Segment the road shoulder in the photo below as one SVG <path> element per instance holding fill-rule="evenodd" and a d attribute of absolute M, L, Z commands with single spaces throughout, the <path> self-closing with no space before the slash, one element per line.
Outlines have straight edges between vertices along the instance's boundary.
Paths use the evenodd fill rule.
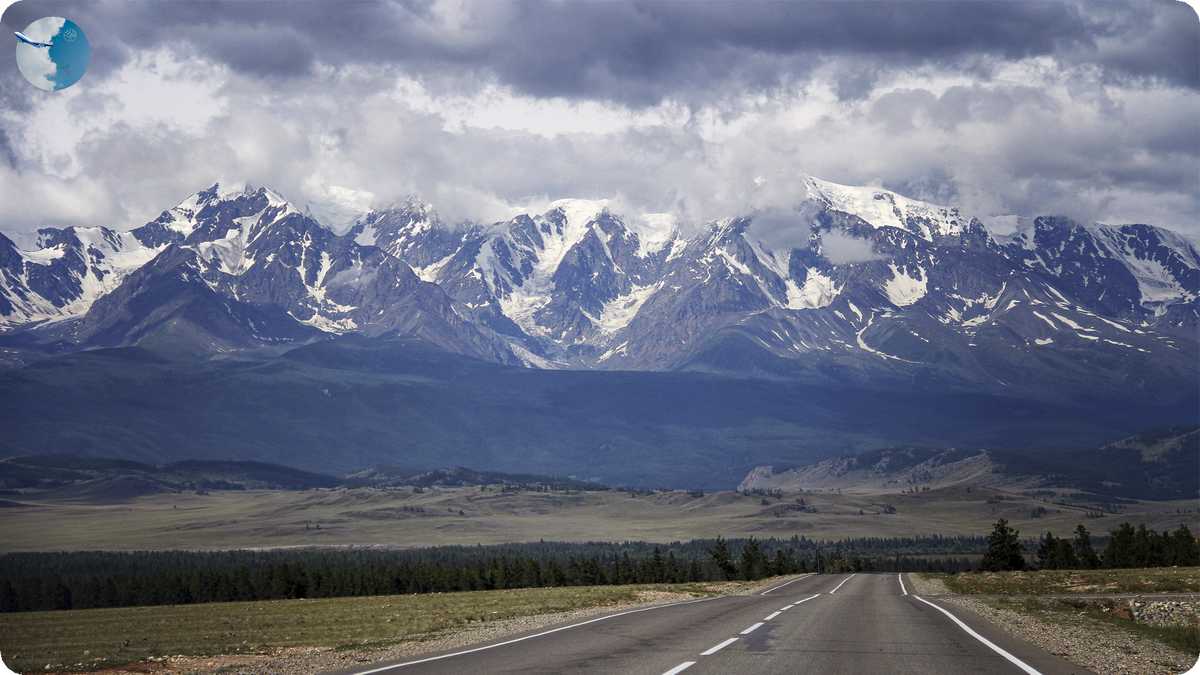
<path fill-rule="evenodd" d="M 923 595 L 949 609 L 966 623 L 989 639 L 1000 636 L 1010 644 L 1023 642 L 1036 647 L 1041 651 L 1087 669 L 1098 675 L 1177 675 L 1186 671 L 1197 662 L 1197 657 L 1184 654 L 1153 640 L 1114 629 L 1105 630 L 1082 622 L 1076 625 L 1043 622 L 1034 617 L 1016 611 L 992 606 L 987 600 L 951 594 L 939 580 L 924 580 L 913 574 L 905 574 L 905 580 L 914 594 Z M 1042 669 L 1032 658 L 1027 663 L 1048 675 L 1052 672 Z"/>

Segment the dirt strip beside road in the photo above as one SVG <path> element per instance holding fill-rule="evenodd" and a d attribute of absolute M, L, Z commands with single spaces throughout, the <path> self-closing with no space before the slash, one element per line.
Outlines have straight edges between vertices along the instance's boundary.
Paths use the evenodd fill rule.
<path fill-rule="evenodd" d="M 939 596 L 938 600 L 970 609 L 1012 635 L 1102 675 L 1177 675 L 1190 669 L 1200 657 L 1186 654 L 1144 637 L 1111 629 L 1104 630 L 1092 626 L 1048 624 L 1022 613 L 990 606 L 982 596 L 953 595 L 941 580 L 926 580 L 908 573 L 905 577 L 914 595 Z M 1045 596 L 1050 600 L 1067 597 L 1075 599 L 1155 599 L 1157 595 L 1116 595 L 1110 596 L 1088 595 L 1084 596 Z M 1198 598 L 1193 594 L 1172 594 L 1164 597 L 1172 600 Z M 1004 599 L 1021 599 L 1015 595 Z"/>

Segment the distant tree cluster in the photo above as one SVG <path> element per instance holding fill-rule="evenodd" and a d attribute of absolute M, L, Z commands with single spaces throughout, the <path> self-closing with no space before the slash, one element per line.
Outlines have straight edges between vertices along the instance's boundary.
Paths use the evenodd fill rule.
<path fill-rule="evenodd" d="M 1081 524 L 1076 527 L 1074 542 L 1065 538 L 1057 539 L 1049 532 L 1042 538 L 1036 553 L 1037 564 L 1040 569 L 1099 569 L 1101 560 L 1091 544 L 1090 532 Z"/>
<path fill-rule="evenodd" d="M 553 559 L 544 562 L 528 557 L 477 560 L 474 565 L 411 564 L 336 569 L 326 566 L 307 568 L 300 564 L 273 564 L 253 571 L 244 566 L 232 571 L 199 571 L 168 573 L 66 576 L 56 573 L 23 577 L 14 587 L 7 577 L 0 578 L 0 612 L 13 612 L 308 598 L 323 598 L 547 587 L 697 582 L 710 580 L 713 574 L 697 561 L 682 565 L 671 550 L 665 558 L 657 546 L 649 558 L 634 561 L 626 552 L 609 560 L 568 558 L 566 566 Z"/>
<path fill-rule="evenodd" d="M 752 537 L 742 546 L 739 556 L 731 555 L 729 543 L 718 537 L 714 546 L 709 551 L 710 561 L 721 580 L 753 580 L 775 576 L 802 573 L 833 574 L 868 572 L 938 572 L 955 573 L 972 569 L 972 564 L 969 558 L 915 558 L 898 555 L 891 557 L 871 557 L 855 552 L 846 553 L 839 545 L 825 554 L 819 546 L 813 549 L 811 555 L 798 552 L 790 545 L 786 551 L 777 548 L 772 556 L 764 551 L 760 543 Z"/>
<path fill-rule="evenodd" d="M 1119 528 L 1112 531 L 1101 561 L 1102 568 L 1134 568 L 1180 566 L 1200 566 L 1200 546 L 1188 527 L 1182 524 L 1172 535 L 1166 532 L 1159 534 L 1142 524 L 1136 530 L 1128 523 L 1124 523 Z"/>
<path fill-rule="evenodd" d="M 605 543 L 530 542 L 487 546 L 449 546 L 402 550 L 362 549 L 313 549 L 258 551 L 19 552 L 0 555 L 0 612 L 296 598 L 335 597 L 397 593 L 418 593 L 550 586 L 688 582 L 721 579 L 760 579 L 777 575 L 806 572 L 957 572 L 972 568 L 969 558 L 958 556 L 982 553 L 988 541 L 983 536 L 931 536 L 890 538 L 868 537 L 826 541 L 794 536 L 789 539 L 702 539 L 659 546 L 645 542 Z"/>
<path fill-rule="evenodd" d="M 713 547 L 708 550 L 712 564 L 716 569 L 721 580 L 756 580 L 768 577 L 797 573 L 804 573 L 808 571 L 806 562 L 802 560 L 797 561 L 793 548 L 786 553 L 781 549 L 777 550 L 773 556 L 769 556 L 763 549 L 760 542 L 752 536 L 742 547 L 739 558 L 741 562 L 735 561 L 727 541 L 718 536 Z"/>
<path fill-rule="evenodd" d="M 1200 544 L 1187 526 L 1182 524 L 1174 533 L 1163 532 L 1159 534 L 1142 524 L 1135 530 L 1129 523 L 1125 523 L 1111 531 L 1102 555 L 1095 551 L 1089 531 L 1081 524 L 1076 527 L 1074 540 L 1054 537 L 1049 531 L 1041 537 L 1036 553 L 1037 568 L 1050 570 L 1057 569 L 1142 568 L 1176 566 L 1200 566 Z M 988 548 L 979 562 L 978 569 L 982 571 L 1009 571 L 1026 570 L 1029 566 L 1024 554 L 1024 545 L 1018 541 L 1019 532 L 1011 527 L 1006 519 L 1000 519 L 995 523 L 993 532 L 988 538 Z"/>

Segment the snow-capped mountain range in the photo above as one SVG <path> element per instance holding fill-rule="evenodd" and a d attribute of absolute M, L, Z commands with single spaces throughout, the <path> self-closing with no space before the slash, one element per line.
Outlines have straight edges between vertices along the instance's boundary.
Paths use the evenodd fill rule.
<path fill-rule="evenodd" d="M 61 351 L 137 344 L 166 353 L 210 354 L 307 341 L 329 334 L 355 333 L 371 337 L 418 335 L 452 351 L 502 363 L 540 368 L 672 370 L 695 369 L 840 382 L 863 382 L 1053 398 L 1077 388 L 1089 395 L 1158 404 L 1196 395 L 1200 306 L 1200 253 L 1185 237 L 1151 225 L 1082 225 L 1052 216 L 1019 220 L 1011 234 L 996 235 L 959 209 L 916 201 L 882 189 L 840 186 L 805 175 L 803 207 L 788 214 L 793 246 L 767 246 L 751 215 L 711 223 L 687 237 L 665 217 L 613 213 L 604 201 L 554 201 L 547 211 L 489 225 L 441 223 L 433 208 L 415 200 L 358 218 L 350 231 L 338 235 L 267 188 L 213 185 L 129 233 L 94 227 L 39 230 L 36 245 L 22 249 L 0 234 L 0 346 L 14 363 Z M 857 256 L 833 255 L 837 243 L 856 243 Z"/>

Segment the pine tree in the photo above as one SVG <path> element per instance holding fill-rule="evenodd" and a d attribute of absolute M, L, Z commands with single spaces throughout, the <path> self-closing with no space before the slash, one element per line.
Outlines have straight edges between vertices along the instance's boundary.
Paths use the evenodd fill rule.
<path fill-rule="evenodd" d="M 741 575 L 743 579 L 752 581 L 759 579 L 762 575 L 763 562 L 764 556 L 761 551 L 759 544 L 752 535 L 742 550 L 741 556 L 742 560 L 741 569 Z"/>
<path fill-rule="evenodd" d="M 1100 559 L 1095 551 L 1091 542 L 1090 534 L 1084 526 L 1081 524 L 1076 527 L 1075 550 L 1076 557 L 1079 565 L 1082 569 L 1098 569 L 1100 565 Z"/>
<path fill-rule="evenodd" d="M 1057 548 L 1056 561 L 1058 566 L 1057 569 L 1078 569 L 1079 565 L 1075 553 L 1074 548 L 1069 540 L 1065 539 L 1057 539 Z"/>
<path fill-rule="evenodd" d="M 989 546 L 979 562 L 979 570 L 984 571 L 1018 571 L 1027 569 L 1027 564 L 1023 555 L 1024 547 L 1018 540 L 1019 532 L 1011 527 L 1006 519 L 1001 518 L 995 523 L 993 533 L 987 537 Z"/>
<path fill-rule="evenodd" d="M 1110 531 L 1110 538 L 1104 550 L 1102 557 L 1102 566 L 1109 569 L 1120 568 L 1129 568 L 1134 566 L 1134 549 L 1136 534 L 1132 526 L 1127 521 L 1117 529 Z"/>
<path fill-rule="evenodd" d="M 1189 567 L 1200 566 L 1200 546 L 1188 527 L 1182 524 L 1174 533 L 1171 545 L 1171 554 L 1172 560 L 1169 564 Z"/>
<path fill-rule="evenodd" d="M 724 581 L 736 579 L 738 571 L 736 565 L 733 561 L 729 551 L 727 542 L 720 536 L 718 536 L 713 549 L 707 549 L 713 564 L 717 569 L 721 579 Z"/>
<path fill-rule="evenodd" d="M 771 572 L 776 576 L 791 574 L 792 570 L 791 561 L 782 549 L 777 549 L 775 555 Z"/>
<path fill-rule="evenodd" d="M 1058 557 L 1059 548 L 1058 541 L 1054 537 L 1051 532 L 1047 532 L 1041 539 L 1035 555 L 1039 569 L 1051 570 L 1060 568 Z"/>

